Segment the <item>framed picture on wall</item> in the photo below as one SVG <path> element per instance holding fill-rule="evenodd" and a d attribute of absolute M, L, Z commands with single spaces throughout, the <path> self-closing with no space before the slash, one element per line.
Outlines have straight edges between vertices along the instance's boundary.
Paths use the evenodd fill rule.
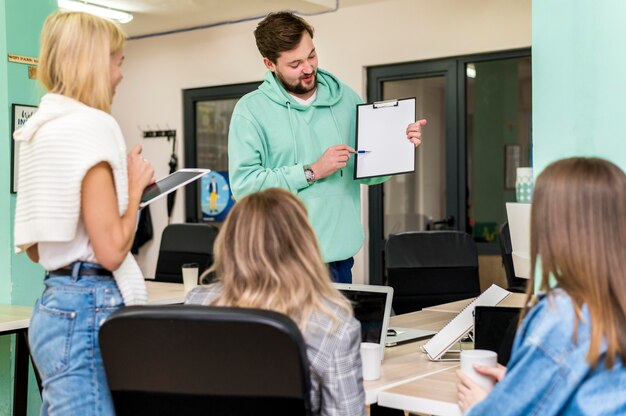
<path fill-rule="evenodd" d="M 13 132 L 22 127 L 26 122 L 34 113 L 37 109 L 36 106 L 17 104 L 12 104 L 12 127 L 10 141 L 11 139 L 11 193 L 17 193 L 17 188 L 19 165 L 19 142 L 16 142 L 13 138 Z"/>

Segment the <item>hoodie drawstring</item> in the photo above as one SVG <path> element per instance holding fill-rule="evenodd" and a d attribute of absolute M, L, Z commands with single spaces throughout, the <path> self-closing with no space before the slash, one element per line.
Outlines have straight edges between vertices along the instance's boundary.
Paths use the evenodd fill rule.
<path fill-rule="evenodd" d="M 288 113 L 290 128 L 292 139 L 294 154 L 294 164 L 295 166 L 298 162 L 298 156 L 296 139 L 293 125 L 291 104 L 290 101 L 286 101 L 286 105 L 288 109 Z"/>
<path fill-rule="evenodd" d="M 343 145 L 344 142 L 341 135 L 341 131 L 333 110 L 333 105 L 329 106 L 330 112 L 336 128 L 338 133 L 339 139 L 340 137 L 340 141 Z M 343 176 L 343 171 L 344 170 L 340 169 L 340 176 Z"/>

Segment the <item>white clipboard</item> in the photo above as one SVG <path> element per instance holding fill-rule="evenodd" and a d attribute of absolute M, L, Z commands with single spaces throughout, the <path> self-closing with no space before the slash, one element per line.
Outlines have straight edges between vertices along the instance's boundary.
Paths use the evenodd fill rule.
<path fill-rule="evenodd" d="M 408 125 L 415 122 L 415 116 L 416 98 L 412 98 L 384 101 L 357 105 L 356 153 L 355 160 L 354 179 L 359 179 L 415 172 L 415 146 L 407 138 L 406 129 Z"/>

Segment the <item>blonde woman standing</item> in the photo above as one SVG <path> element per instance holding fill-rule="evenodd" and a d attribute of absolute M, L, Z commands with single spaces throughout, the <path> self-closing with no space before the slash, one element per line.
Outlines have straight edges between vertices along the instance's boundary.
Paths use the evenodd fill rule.
<path fill-rule="evenodd" d="M 188 296 L 186 303 L 219 306 L 258 308 L 280 312 L 292 318 L 298 325 L 306 342 L 311 374 L 311 404 L 314 415 L 365 415 L 365 402 L 360 355 L 361 327 L 353 316 L 350 304 L 332 285 L 328 269 L 322 260 L 315 234 L 308 221 L 305 207 L 292 193 L 275 188 L 252 194 L 238 201 L 221 230 L 215 244 L 215 263 L 205 274 L 215 271 L 218 283 L 194 289 Z"/>
<path fill-rule="evenodd" d="M 489 395 L 460 371 L 459 406 L 470 415 L 625 415 L 626 410 L 626 272 L 623 264 L 626 257 L 626 176 L 618 167 L 607 161 L 594 158 L 571 158 L 558 161 L 548 166 L 538 177 L 534 191 L 531 218 L 531 244 L 532 272 L 540 259 L 541 265 L 541 292 L 538 303 L 528 311 L 517 333 L 508 369 L 475 368 L 499 381 Z M 533 272 L 528 286 L 532 291 L 535 277 Z"/>
<path fill-rule="evenodd" d="M 141 148 L 137 146 L 128 155 L 120 128 L 109 112 L 117 84 L 122 80 L 121 68 L 125 36 L 117 24 L 83 13 L 57 12 L 48 17 L 43 27 L 38 75 L 39 80 L 48 92 L 42 99 L 38 110 L 13 137 L 21 142 L 19 180 L 15 222 L 15 245 L 46 269 L 45 290 L 35 305 L 29 331 L 31 354 L 42 377 L 43 387 L 41 415 L 114 415 L 98 344 L 98 330 L 103 321 L 123 304 L 145 304 L 146 292 L 141 272 L 129 252 L 133 240 L 140 198 L 144 188 L 153 180 L 153 169 L 140 155 Z"/>

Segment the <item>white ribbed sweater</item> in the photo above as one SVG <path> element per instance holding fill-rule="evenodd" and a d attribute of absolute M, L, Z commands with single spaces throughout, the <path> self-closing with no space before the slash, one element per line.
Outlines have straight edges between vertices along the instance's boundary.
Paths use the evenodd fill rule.
<path fill-rule="evenodd" d="M 42 99 L 38 110 L 23 127 L 14 133 L 15 140 L 20 142 L 18 188 L 15 217 L 14 242 L 17 252 L 39 242 L 67 242 L 75 239 L 80 213 L 80 196 L 82 180 L 90 168 L 103 161 L 112 166 L 120 216 L 124 213 L 128 204 L 128 185 L 126 161 L 126 146 L 119 126 L 111 115 L 64 96 L 56 94 L 46 94 Z M 146 304 L 147 296 L 143 275 L 133 256 L 129 253 L 118 270 L 112 272 L 126 305 Z"/>

